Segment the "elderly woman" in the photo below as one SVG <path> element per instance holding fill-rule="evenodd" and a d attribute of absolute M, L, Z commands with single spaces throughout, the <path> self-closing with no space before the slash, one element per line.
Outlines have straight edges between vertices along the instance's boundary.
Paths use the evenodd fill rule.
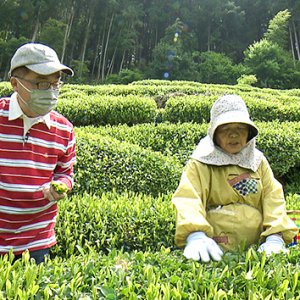
<path fill-rule="evenodd" d="M 266 157 L 255 146 L 255 139 L 258 134 L 258 129 L 250 119 L 247 108 L 243 100 L 238 95 L 227 95 L 218 99 L 213 105 L 211 111 L 211 119 L 207 136 L 201 140 L 184 169 L 180 183 L 172 199 L 177 211 L 176 233 L 175 240 L 178 246 L 185 247 L 184 254 L 185 258 L 206 262 L 212 259 L 216 261 L 220 261 L 224 250 L 232 251 L 261 242 L 259 252 L 265 251 L 267 255 L 285 250 L 285 243 L 291 242 L 299 230 L 286 214 L 285 201 L 282 186 L 275 178 Z"/>

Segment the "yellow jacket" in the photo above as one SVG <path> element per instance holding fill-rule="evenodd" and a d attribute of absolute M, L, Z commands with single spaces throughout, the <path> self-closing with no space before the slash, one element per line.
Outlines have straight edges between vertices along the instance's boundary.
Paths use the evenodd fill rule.
<path fill-rule="evenodd" d="M 177 245 L 181 247 L 185 245 L 186 239 L 190 233 L 198 231 L 204 232 L 226 250 L 234 250 L 242 244 L 249 246 L 272 234 L 281 233 L 286 243 L 291 242 L 298 231 L 297 227 L 286 214 L 285 200 L 281 184 L 274 178 L 273 173 L 265 156 L 256 172 L 235 165 L 221 166 L 215 166 L 202 163 L 194 159 L 190 159 L 183 172 L 180 183 L 173 196 L 172 201 L 176 208 L 177 212 L 176 232 L 175 239 Z"/>

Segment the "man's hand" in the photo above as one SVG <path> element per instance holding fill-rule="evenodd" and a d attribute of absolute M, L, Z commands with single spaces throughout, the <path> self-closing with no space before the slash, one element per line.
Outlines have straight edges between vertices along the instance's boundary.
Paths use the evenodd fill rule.
<path fill-rule="evenodd" d="M 192 259 L 196 261 L 209 262 L 211 258 L 216 261 L 220 261 L 223 254 L 223 252 L 216 242 L 212 239 L 206 236 L 206 234 L 202 232 L 195 232 L 191 234 L 190 234 L 187 239 L 187 244 L 184 250 L 184 256 L 188 259 Z"/>
<path fill-rule="evenodd" d="M 64 198 L 68 189 L 66 185 L 63 183 L 58 181 L 54 181 L 49 184 L 45 186 L 44 186 L 43 190 L 44 196 L 45 198 L 51 201 L 57 201 Z"/>

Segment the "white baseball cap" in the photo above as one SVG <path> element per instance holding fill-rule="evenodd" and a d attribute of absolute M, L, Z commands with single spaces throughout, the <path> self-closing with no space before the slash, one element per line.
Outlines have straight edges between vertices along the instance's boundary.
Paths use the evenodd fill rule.
<path fill-rule="evenodd" d="M 39 74 L 43 75 L 47 75 L 52 74 L 56 72 L 61 71 L 69 75 L 73 76 L 74 74 L 73 70 L 65 65 L 61 64 L 57 55 L 55 51 L 51 48 L 45 45 L 37 43 L 27 43 L 18 48 L 11 60 L 11 66 L 9 72 L 9 77 L 13 70 L 19 67 L 25 66 L 32 71 Z"/>

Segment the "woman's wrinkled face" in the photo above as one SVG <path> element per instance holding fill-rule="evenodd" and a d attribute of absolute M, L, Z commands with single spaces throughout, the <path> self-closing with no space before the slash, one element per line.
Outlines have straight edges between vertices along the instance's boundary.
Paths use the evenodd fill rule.
<path fill-rule="evenodd" d="M 239 123 L 227 123 L 229 124 L 225 124 L 218 126 L 216 130 L 214 135 L 214 139 L 217 145 L 223 149 L 225 151 L 231 154 L 235 154 L 241 151 L 245 146 L 247 144 L 249 131 L 249 127 L 247 124 Z"/>

